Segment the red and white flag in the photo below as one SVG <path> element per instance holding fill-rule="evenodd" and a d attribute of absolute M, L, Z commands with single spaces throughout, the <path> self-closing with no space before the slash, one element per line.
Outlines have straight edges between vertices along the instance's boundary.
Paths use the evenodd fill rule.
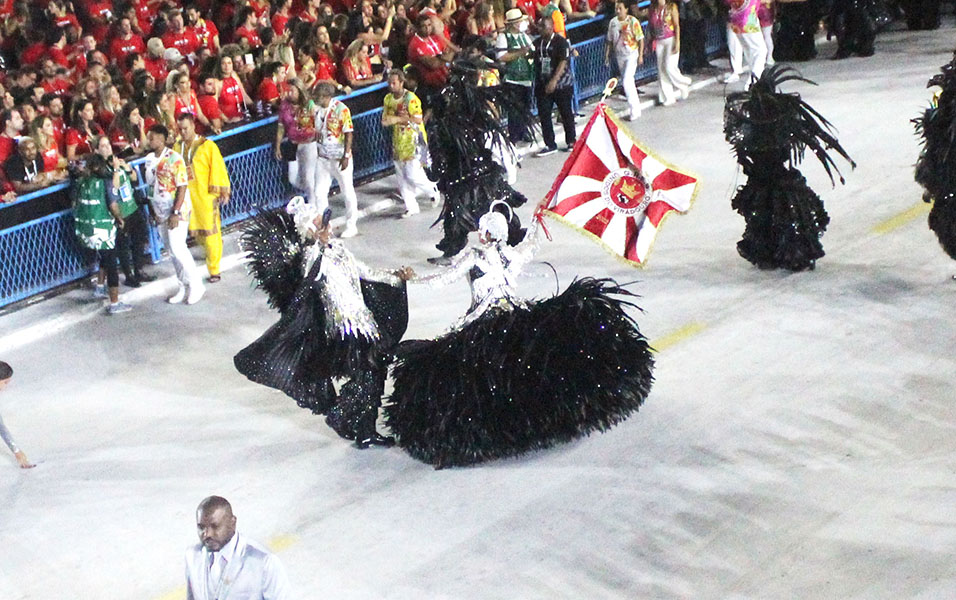
<path fill-rule="evenodd" d="M 649 251 L 663 219 L 670 211 L 687 212 L 697 192 L 697 179 L 664 163 L 649 152 L 621 125 L 603 102 L 598 105 L 548 194 L 545 209 L 560 220 L 596 238 L 611 251 L 638 266 L 645 264 Z"/>

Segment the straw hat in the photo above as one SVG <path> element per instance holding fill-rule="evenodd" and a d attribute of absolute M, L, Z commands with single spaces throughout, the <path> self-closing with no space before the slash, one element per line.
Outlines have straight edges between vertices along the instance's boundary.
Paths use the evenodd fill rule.
<path fill-rule="evenodd" d="M 519 9 L 515 8 L 513 9 L 509 9 L 505 14 L 505 20 L 507 24 L 515 23 L 527 19 L 526 15 Z"/>

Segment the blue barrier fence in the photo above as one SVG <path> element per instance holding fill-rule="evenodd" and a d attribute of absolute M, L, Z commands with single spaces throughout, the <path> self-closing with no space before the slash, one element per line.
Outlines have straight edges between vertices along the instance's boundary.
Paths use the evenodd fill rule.
<path fill-rule="evenodd" d="M 0 308 L 87 276 L 93 271 L 89 256 L 75 240 L 72 210 L 65 209 L 0 231 Z M 244 220 L 258 210 L 274 208 L 284 203 L 289 191 L 286 181 L 285 164 L 275 160 L 272 143 L 258 143 L 252 147 L 228 154 L 225 158 L 233 189 L 231 200 L 222 210 L 223 225 L 227 225 Z M 376 108 L 353 115 L 355 131 L 354 158 L 356 179 L 387 173 L 392 167 L 390 133 L 380 125 L 382 108 Z M 572 63 L 576 82 L 575 100 L 579 102 L 601 93 L 612 69 L 604 63 L 604 37 L 597 37 L 571 44 L 578 54 Z M 246 135 L 259 140 L 275 126 L 276 118 L 270 117 L 233 129 L 211 138 L 219 143 L 235 136 Z M 706 46 L 707 54 L 715 54 L 725 46 L 723 24 L 709 23 Z M 4 206 L 0 210 L 66 190 L 67 184 L 59 184 L 18 198 L 16 202 Z M 657 72 L 654 54 L 648 51 L 636 75 L 637 80 L 646 81 L 655 77 Z M 161 243 L 153 230 L 150 251 L 154 260 L 161 259 Z M 382 90 L 382 84 L 351 94 L 352 98 Z M 601 21 L 603 16 L 591 20 L 573 23 L 568 26 L 569 30 Z M 138 167 L 141 161 L 132 163 Z"/>

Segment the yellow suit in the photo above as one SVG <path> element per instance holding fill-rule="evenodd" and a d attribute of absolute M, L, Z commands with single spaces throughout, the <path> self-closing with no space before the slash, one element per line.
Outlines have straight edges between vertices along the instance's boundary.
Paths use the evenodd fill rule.
<path fill-rule="evenodd" d="M 187 165 L 189 176 L 189 190 L 192 207 L 189 229 L 193 236 L 202 243 L 206 254 L 206 263 L 210 276 L 218 276 L 220 272 L 220 262 L 223 250 L 221 229 L 220 200 L 222 196 L 228 197 L 230 185 L 227 169 L 220 151 L 215 143 L 198 135 L 186 148 L 182 139 L 176 142 L 173 149 L 182 155 Z"/>

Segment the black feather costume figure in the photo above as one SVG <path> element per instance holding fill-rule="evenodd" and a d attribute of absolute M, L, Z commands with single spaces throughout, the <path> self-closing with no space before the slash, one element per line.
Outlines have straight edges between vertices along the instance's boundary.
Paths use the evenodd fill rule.
<path fill-rule="evenodd" d="M 447 86 L 435 98 L 432 117 L 427 125 L 431 165 L 429 175 L 443 195 L 444 203 L 439 219 L 443 225 L 443 238 L 436 246 L 445 257 L 453 257 L 466 246 L 468 234 L 476 230 L 478 218 L 487 212 L 494 201 L 503 201 L 512 208 L 525 204 L 526 198 L 507 183 L 506 170 L 494 160 L 494 154 L 509 155 L 514 152 L 501 116 L 508 113 L 507 107 L 517 101 L 505 86 L 479 86 L 481 70 L 489 67 L 479 59 L 454 62 Z M 521 241 L 524 232 L 512 225 L 509 240 L 512 245 Z M 534 123 L 530 112 L 527 121 L 519 126 L 533 138 Z"/>
<path fill-rule="evenodd" d="M 916 165 L 915 179 L 925 190 L 923 200 L 933 203 L 929 216 L 929 228 L 935 232 L 942 247 L 951 258 L 956 259 L 956 52 L 953 60 L 942 68 L 942 72 L 929 80 L 928 87 L 938 86 L 942 89 L 935 101 L 924 112 L 921 116 L 913 120 L 918 134 L 922 137 L 923 147 Z"/>
<path fill-rule="evenodd" d="M 834 135 L 832 125 L 795 93 L 781 93 L 778 86 L 790 80 L 814 84 L 789 67 L 776 65 L 763 72 L 747 91 L 730 94 L 726 102 L 724 116 L 725 139 L 732 145 L 738 162 L 747 178 L 746 184 L 737 189 L 731 206 L 746 219 L 743 237 L 737 246 L 740 255 L 761 269 L 781 268 L 796 271 L 814 268 L 816 260 L 824 256 L 821 238 L 829 222 L 822 200 L 809 187 L 797 167 L 808 149 L 816 156 L 835 185 L 834 173 L 843 184 L 844 180 L 828 151 L 832 149 L 856 167 Z"/>
<path fill-rule="evenodd" d="M 542 301 L 524 301 L 514 293 L 516 275 L 534 252 L 537 223 L 529 227 L 525 241 L 516 247 L 507 245 L 507 219 L 495 212 L 484 215 L 479 221 L 480 244 L 459 254 L 452 266 L 435 275 L 410 281 L 441 285 L 467 277 L 472 289 L 472 306 L 450 331 L 434 340 L 407 341 L 400 344 L 394 369 L 394 391 L 384 410 L 387 423 L 403 449 L 416 458 L 439 468 L 472 464 L 544 448 L 607 429 L 636 412 L 651 391 L 653 360 L 648 343 L 624 308 L 635 306 L 613 296 L 634 297 L 613 281 L 587 278 L 574 281 L 563 293 Z"/>
<path fill-rule="evenodd" d="M 338 240 L 323 240 L 321 232 L 328 231 L 327 214 L 324 225 L 318 225 L 314 208 L 295 199 L 290 205 L 296 212 L 294 218 L 282 210 L 258 214 L 245 229 L 239 242 L 248 253 L 251 273 L 268 296 L 270 305 L 279 310 L 280 320 L 233 358 L 238 371 L 254 382 L 280 390 L 316 414 L 328 414 L 327 421 L 340 436 L 355 440 L 361 448 L 373 444 L 390 445 L 393 441 L 376 433 L 375 425 L 393 349 L 404 334 L 408 318 L 405 285 L 396 272 L 374 271 L 355 259 Z M 332 381 L 336 377 L 347 379 L 337 395 Z"/>

